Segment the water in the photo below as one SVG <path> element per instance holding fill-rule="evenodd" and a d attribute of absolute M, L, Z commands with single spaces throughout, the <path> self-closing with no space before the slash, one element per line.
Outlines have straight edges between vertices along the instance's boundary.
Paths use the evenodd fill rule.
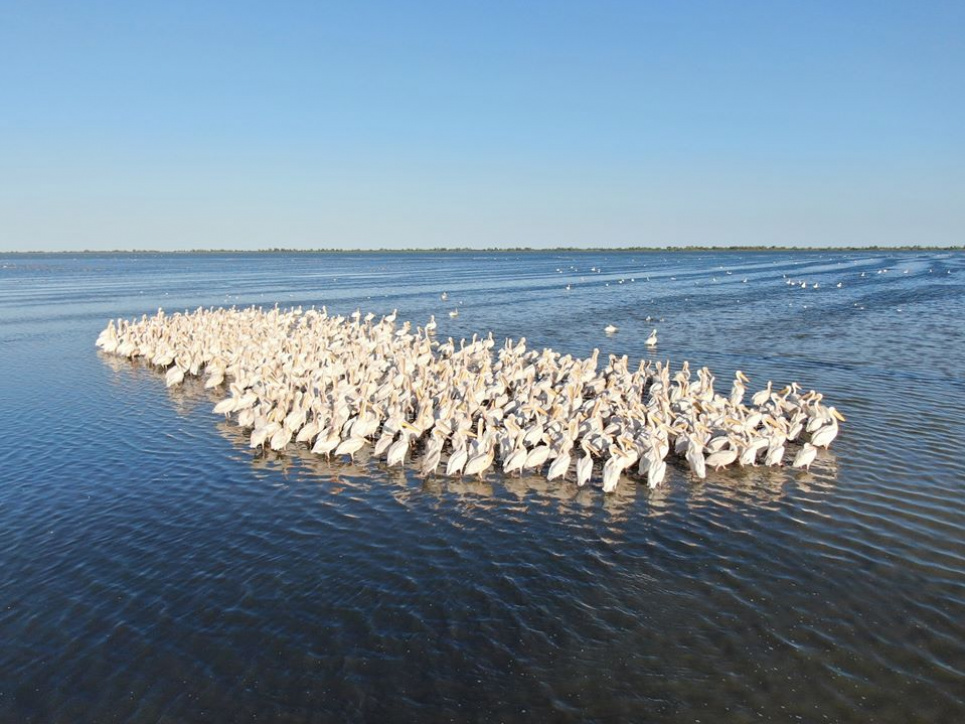
<path fill-rule="evenodd" d="M 0 721 L 84 721 L 569 720 L 730 721 L 961 721 L 965 719 L 965 469 L 964 461 L 965 258 L 954 253 L 654 253 L 0 256 L 0 361 L 5 439 L 0 461 Z M 614 495 L 541 479 L 429 480 L 367 460 L 330 464 L 302 450 L 255 456 L 241 433 L 210 412 L 218 397 L 193 383 L 169 392 L 155 369 L 98 354 L 92 343 L 108 318 L 211 305 L 322 305 L 344 314 L 358 307 L 423 323 L 435 313 L 441 338 L 491 331 L 570 353 L 609 352 L 710 365 L 722 386 L 741 368 L 757 391 L 768 379 L 817 389 L 849 417 L 831 450 L 820 455 L 810 473 L 760 468 L 722 471 L 696 482 L 682 466 L 671 466 L 665 486 L 653 492 L 624 479 Z M 660 346 L 649 353 L 642 341 L 656 325 Z M 613 338 L 601 331 L 611 321 L 621 329 Z"/>

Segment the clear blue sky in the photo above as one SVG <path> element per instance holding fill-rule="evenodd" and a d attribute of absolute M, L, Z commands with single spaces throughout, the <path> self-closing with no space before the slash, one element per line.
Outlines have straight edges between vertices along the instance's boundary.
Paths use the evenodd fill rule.
<path fill-rule="evenodd" d="M 239 2 L 50 2 L 0 1 L 0 250 L 474 246 L 604 246 L 690 244 L 965 244 L 965 2 L 901 2 L 604 2 Z"/>

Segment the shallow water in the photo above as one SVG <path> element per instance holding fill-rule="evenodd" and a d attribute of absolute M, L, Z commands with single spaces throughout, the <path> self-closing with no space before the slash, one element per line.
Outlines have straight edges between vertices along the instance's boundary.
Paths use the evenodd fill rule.
<path fill-rule="evenodd" d="M 851 721 L 965 721 L 965 470 L 959 446 L 965 438 L 965 258 L 954 253 L 653 253 L 0 256 L 0 370 L 7 441 L 0 458 L 0 721 L 454 720 Z M 285 454 L 254 455 L 244 434 L 210 411 L 219 397 L 196 382 L 170 392 L 156 370 L 96 353 L 92 342 L 108 318 L 209 305 L 277 304 L 391 312 L 419 324 L 435 313 L 441 338 L 490 331 L 578 355 L 601 351 L 710 365 L 722 390 L 738 367 L 752 378 L 751 393 L 771 379 L 817 389 L 849 417 L 836 441 L 808 472 L 757 468 L 722 471 L 698 482 L 674 465 L 656 492 L 624 479 L 614 495 L 543 479 L 429 480 L 367 460 L 332 464 L 292 445 Z M 654 353 L 642 343 L 655 325 L 661 342 Z M 621 327 L 612 338 L 602 332 L 607 322 Z"/>

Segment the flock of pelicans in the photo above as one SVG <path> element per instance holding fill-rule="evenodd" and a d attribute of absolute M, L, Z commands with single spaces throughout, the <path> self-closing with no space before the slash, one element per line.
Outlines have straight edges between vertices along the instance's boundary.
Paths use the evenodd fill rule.
<path fill-rule="evenodd" d="M 228 386 L 230 394 L 213 408 L 250 431 L 250 447 L 280 450 L 291 444 L 305 444 L 316 454 L 352 457 L 367 444 L 390 466 L 405 464 L 407 458 L 417 457 L 421 475 L 484 476 L 497 465 L 505 475 L 544 474 L 549 480 L 573 476 L 580 487 L 591 480 L 600 463 L 603 491 L 614 491 L 622 475 L 637 475 L 656 488 L 665 478 L 669 453 L 683 457 L 694 475 L 704 479 L 707 469 L 764 464 L 809 468 L 819 449 L 832 443 L 844 418 L 815 391 L 804 392 L 797 383 L 777 390 L 771 383 L 745 401 L 748 378 L 739 370 L 725 395 L 715 391 L 715 378 L 705 366 L 693 374 L 687 361 L 672 375 L 669 363 L 643 361 L 632 370 L 627 357 L 612 356 L 601 366 L 598 350 L 584 360 L 545 349 L 528 350 L 525 338 L 496 347 L 492 336 L 437 342 L 434 318 L 424 327 L 396 323 L 396 312 L 377 320 L 373 314 L 330 315 L 326 309 L 251 309 L 212 308 L 168 315 L 162 310 L 138 320 L 111 320 L 95 342 L 105 352 L 144 360 L 165 371 L 168 387 L 180 384 L 186 375 L 205 376 L 205 388 Z"/>

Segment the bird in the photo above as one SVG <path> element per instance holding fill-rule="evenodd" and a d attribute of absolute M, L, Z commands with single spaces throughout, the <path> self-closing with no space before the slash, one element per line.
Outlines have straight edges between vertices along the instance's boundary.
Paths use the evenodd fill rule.
<path fill-rule="evenodd" d="M 609 324 L 604 327 L 604 332 L 609 335 L 609 334 L 613 334 L 617 332 L 619 328 L 613 324 Z"/>
<path fill-rule="evenodd" d="M 651 347 L 657 346 L 658 341 L 657 334 L 657 330 L 655 327 L 645 341 L 646 346 Z"/>
<path fill-rule="evenodd" d="M 366 439 L 363 437 L 349 437 L 339 443 L 337 447 L 333 450 L 335 455 L 349 455 L 354 464 L 354 454 L 363 448 L 366 443 Z"/>
<path fill-rule="evenodd" d="M 578 459 L 576 471 L 577 475 L 577 483 L 578 487 L 583 487 L 590 480 L 592 473 L 592 458 L 588 451 L 583 456 Z"/>
<path fill-rule="evenodd" d="M 485 450 L 475 455 L 466 462 L 463 474 L 467 476 L 477 475 L 481 480 L 487 470 L 492 466 L 495 455 L 495 446 L 489 445 Z"/>
<path fill-rule="evenodd" d="M 547 475 L 547 480 L 551 481 L 557 478 L 564 477 L 568 471 L 571 463 L 571 455 L 569 451 L 564 451 L 557 456 L 550 465 Z"/>
<path fill-rule="evenodd" d="M 790 466 L 794 468 L 803 468 L 808 471 L 811 465 L 815 459 L 817 454 L 818 448 L 810 443 L 806 442 L 798 452 Z"/>
<path fill-rule="evenodd" d="M 591 482 L 595 457 L 602 461 L 603 490 L 613 492 L 622 476 L 639 479 L 656 488 L 666 479 L 669 455 L 683 456 L 696 478 L 734 464 L 782 465 L 788 440 L 804 442 L 791 465 L 808 469 L 819 449 L 835 441 L 846 418 L 819 393 L 792 383 L 779 390 L 769 381 L 745 403 L 746 375 L 738 369 L 728 394 L 714 391 L 715 376 L 704 366 L 693 380 L 688 361 L 674 374 L 669 364 L 645 359 L 634 369 L 628 357 L 612 355 L 600 365 L 598 348 L 586 359 L 549 349 L 530 349 L 524 337 L 497 345 L 492 335 L 437 342 L 433 315 L 423 329 L 397 319 L 397 309 L 374 325 L 375 314 L 358 309 L 344 317 L 326 309 L 275 308 L 208 308 L 109 321 L 94 343 L 104 353 L 153 365 L 171 387 L 192 377 L 205 379 L 212 389 L 227 385 L 228 393 L 212 410 L 243 429 L 252 450 L 285 450 L 293 440 L 308 445 L 314 454 L 353 456 L 366 447 L 390 466 L 404 466 L 414 450 L 424 451 L 417 463 L 423 476 L 435 475 L 448 444 L 447 475 L 485 475 L 494 465 L 505 477 L 529 471 L 552 480 L 565 480 L 574 461 L 577 487 Z"/>
<path fill-rule="evenodd" d="M 838 420 L 845 421 L 844 416 L 833 407 L 829 407 L 828 421 L 823 425 L 812 432 L 810 441 L 813 446 L 827 448 L 837 435 L 839 431 Z"/>

